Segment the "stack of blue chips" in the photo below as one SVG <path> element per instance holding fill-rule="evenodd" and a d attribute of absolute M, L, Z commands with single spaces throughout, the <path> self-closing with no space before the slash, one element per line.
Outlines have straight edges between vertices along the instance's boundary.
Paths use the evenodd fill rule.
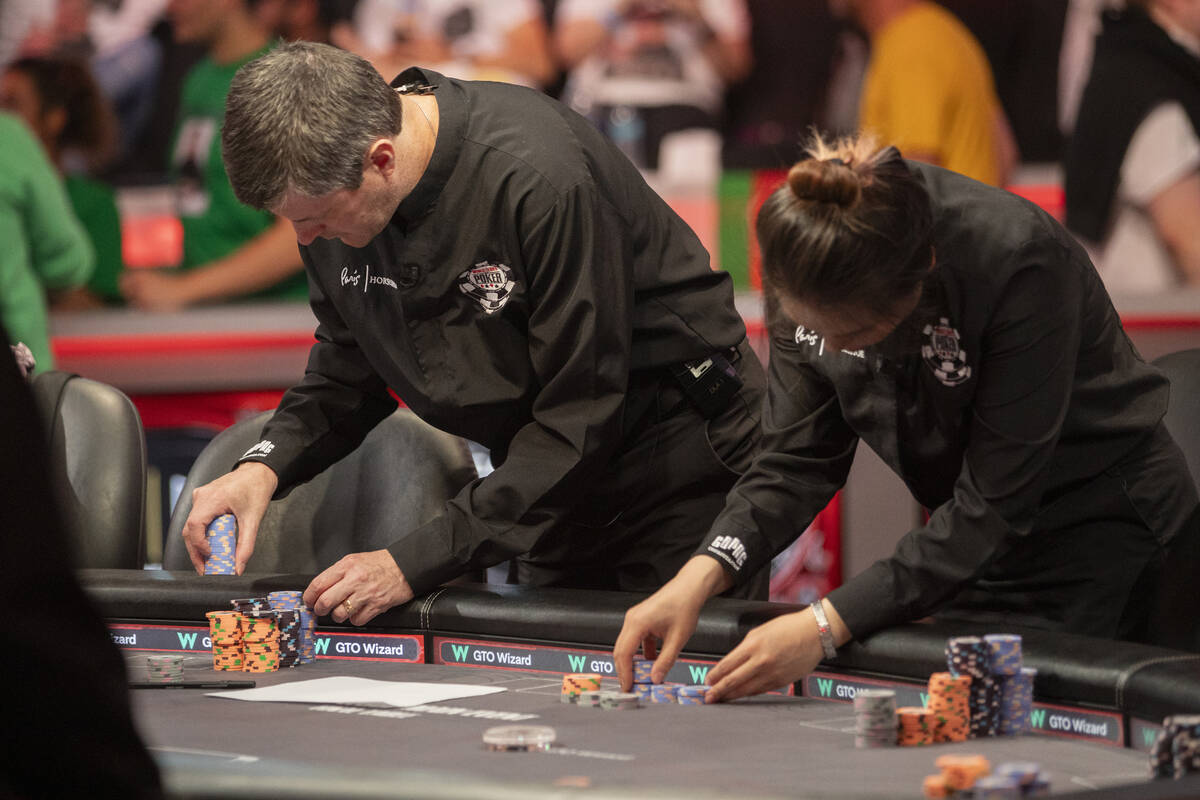
<path fill-rule="evenodd" d="M 651 685 L 651 701 L 655 703 L 676 703 L 678 686 L 675 684 L 665 684 Z"/>
<path fill-rule="evenodd" d="M 992 672 L 992 650 L 990 644 L 982 638 L 969 636 L 949 638 L 946 650 L 948 668 L 953 676 L 969 675 L 971 679 L 969 690 L 969 704 L 970 712 L 969 737 L 974 738 L 996 735 L 999 731 L 1001 714 L 1000 707 L 1001 700 L 999 683 Z"/>
<path fill-rule="evenodd" d="M 235 557 L 237 534 L 237 526 L 236 519 L 233 514 L 224 514 L 213 520 L 207 527 L 206 534 L 211 553 L 205 562 L 204 575 L 235 575 Z"/>
<path fill-rule="evenodd" d="M 634 677 L 632 691 L 637 694 L 640 701 L 644 703 L 652 701 L 652 689 L 653 685 L 651 675 L 654 661 L 640 657 L 634 657 L 632 662 Z"/>
<path fill-rule="evenodd" d="M 678 687 L 677 696 L 677 702 L 681 705 L 704 705 L 706 695 L 710 687 L 706 685 L 684 685 Z"/>

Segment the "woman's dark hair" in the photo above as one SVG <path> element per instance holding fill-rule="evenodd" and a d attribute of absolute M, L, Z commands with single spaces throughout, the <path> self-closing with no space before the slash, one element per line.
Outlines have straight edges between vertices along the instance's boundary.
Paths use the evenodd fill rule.
<path fill-rule="evenodd" d="M 20 72 L 30 78 L 39 99 L 42 115 L 61 109 L 66 115 L 66 121 L 55 143 L 59 152 L 73 150 L 80 152 L 93 168 L 98 168 L 113 155 L 116 139 L 116 120 L 108 100 L 100 89 L 91 72 L 84 62 L 69 58 L 32 57 L 20 59 L 10 64 L 7 70 Z"/>
<path fill-rule="evenodd" d="M 843 138 L 831 144 L 815 133 L 806 148 L 807 157 L 790 168 L 786 182 L 769 197 L 758 214 L 756 229 L 761 250 L 764 285 L 769 295 L 778 293 L 818 305 L 864 309 L 881 315 L 889 313 L 898 299 L 911 295 L 930 271 L 932 215 L 928 193 L 894 147 L 881 149 L 867 136 Z"/>

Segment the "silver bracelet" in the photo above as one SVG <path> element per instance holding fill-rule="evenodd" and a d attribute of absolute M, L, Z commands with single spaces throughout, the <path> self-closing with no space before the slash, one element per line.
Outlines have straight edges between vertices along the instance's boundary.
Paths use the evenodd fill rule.
<path fill-rule="evenodd" d="M 831 627 L 820 599 L 810 605 L 817 624 L 820 642 L 826 659 L 836 658 L 837 654 Z"/>

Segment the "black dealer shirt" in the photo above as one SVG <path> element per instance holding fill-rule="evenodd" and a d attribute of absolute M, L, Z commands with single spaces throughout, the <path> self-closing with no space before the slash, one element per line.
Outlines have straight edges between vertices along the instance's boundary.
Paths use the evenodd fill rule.
<path fill-rule="evenodd" d="M 860 438 L 898 474 L 918 501 L 932 512 L 928 523 L 903 536 L 891 557 L 877 562 L 829 595 L 854 636 L 929 614 L 980 575 L 1021 536 L 1038 535 L 1039 514 L 1049 503 L 1111 467 L 1120 466 L 1138 513 L 1163 539 L 1172 535 L 1196 503 L 1196 493 L 1174 445 L 1158 427 L 1169 397 L 1167 380 L 1137 356 L 1092 265 L 1071 237 L 1040 210 L 1016 197 L 938 168 L 909 162 L 932 195 L 936 263 L 917 311 L 884 342 L 860 352 L 831 352 L 818 332 L 772 313 L 768 388 L 762 452 L 732 491 L 726 507 L 698 552 L 716 557 L 735 578 L 751 575 L 799 535 L 844 483 Z"/>
<path fill-rule="evenodd" d="M 313 476 L 359 444 L 369 429 L 394 408 L 387 386 L 427 423 L 490 447 L 497 469 L 450 500 L 443 515 L 388 548 L 418 595 L 468 569 L 493 564 L 528 550 L 540 535 L 562 519 L 620 445 L 631 371 L 654 369 L 734 345 L 746 337 L 727 274 L 714 271 L 697 237 L 646 184 L 634 167 L 584 119 L 537 92 L 509 85 L 455 80 L 412 68 L 392 84 L 434 84 L 440 121 L 433 157 L 414 191 L 401 202 L 389 226 L 366 247 L 355 249 L 337 240 L 318 240 L 300 249 L 310 282 L 311 303 L 319 323 L 304 380 L 286 394 L 249 459 L 264 462 L 280 475 L 280 493 Z"/>

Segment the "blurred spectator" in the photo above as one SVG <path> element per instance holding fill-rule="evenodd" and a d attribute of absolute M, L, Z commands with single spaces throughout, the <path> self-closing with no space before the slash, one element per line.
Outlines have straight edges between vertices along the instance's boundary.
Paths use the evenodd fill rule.
<path fill-rule="evenodd" d="M 1023 162 L 1059 162 L 1062 156 L 1063 141 L 1058 122 L 1060 53 L 1063 47 L 1069 0 L 938 0 L 962 21 L 983 48 L 995 80 L 997 94 L 1011 127 Z"/>
<path fill-rule="evenodd" d="M 59 178 L 39 143 L 20 119 L 0 111 L 0 280 L 0 322 L 9 331 L 10 343 L 24 342 L 34 354 L 39 372 L 54 368 L 49 342 L 45 291 L 81 286 L 92 273 L 94 257 L 85 233 L 72 212 Z"/>
<path fill-rule="evenodd" d="M 345 0 L 259 0 L 255 7 L 255 13 L 261 23 L 277 37 L 287 41 L 308 41 L 331 44 L 331 32 L 334 25 L 347 19 L 349 7 L 353 5 Z"/>
<path fill-rule="evenodd" d="M 1123 10 L 1106 12 L 1066 160 L 1067 225 L 1094 248 L 1093 258 L 1110 292 L 1156 292 L 1187 283 L 1200 284 L 1200 120 L 1200 0 L 1136 0 Z"/>
<path fill-rule="evenodd" d="M 204 43 L 208 53 L 186 77 L 180 104 L 180 117 L 172 153 L 172 174 L 177 191 L 177 210 L 184 226 L 184 260 L 179 271 L 148 270 L 126 271 L 121 279 L 121 290 L 131 304 L 149 310 L 174 310 L 202 302 L 244 297 L 303 300 L 308 294 L 293 228 L 288 222 L 238 203 L 225 173 L 220 150 L 220 131 L 226 95 L 237 68 L 270 49 L 270 37 L 244 0 L 170 0 L 169 12 L 178 41 Z"/>
<path fill-rule="evenodd" d="M 993 185 L 1003 185 L 1017 162 L 1016 143 L 997 97 L 991 69 L 979 44 L 960 20 L 945 8 L 927 0 L 831 0 L 846 11 L 867 33 L 871 42 L 871 54 L 860 102 L 859 125 L 885 142 L 899 147 L 905 157 L 935 164 Z"/>
<path fill-rule="evenodd" d="M 149 119 L 163 61 L 162 45 L 150 32 L 165 11 L 167 0 L 97 0 L 92 3 L 88 21 L 88 34 L 93 49 L 91 64 L 96 80 L 109 99 L 120 122 L 119 129 L 118 154 L 128 153 L 144 129 Z"/>
<path fill-rule="evenodd" d="M 550 83 L 556 76 L 542 8 L 539 0 L 359 0 L 354 12 L 354 23 L 334 26 L 333 43 L 366 57 L 388 79 L 409 66 L 420 65 L 457 78 L 512 82 L 540 88 Z"/>
<path fill-rule="evenodd" d="M 865 63 L 865 44 L 849 25 L 831 15 L 827 0 L 747 0 L 750 22 L 750 47 L 755 56 L 752 70 L 726 98 L 723 150 L 723 165 L 730 168 L 776 168 L 796 161 L 802 139 L 812 125 L 824 131 L 852 132 L 857 116 L 855 108 L 862 71 L 853 67 L 855 44 L 862 55 L 858 63 Z M 843 93 L 835 76 L 846 74 L 852 89 Z M 845 94 L 850 94 L 848 105 L 840 102 Z M 849 115 L 841 109 L 849 105 Z"/>
<path fill-rule="evenodd" d="M 639 168 L 658 172 L 661 180 L 668 185 L 695 175 L 699 184 L 715 182 L 719 172 L 720 141 L 716 134 L 726 87 L 746 77 L 752 66 L 748 12 L 744 0 L 561 0 L 556 13 L 555 44 L 568 75 L 564 100 L 604 131 Z"/>
<path fill-rule="evenodd" d="M 113 149 L 115 121 L 105 98 L 85 65 L 77 60 L 49 58 L 25 58 L 12 63 L 0 80 L 0 106 L 22 117 L 41 142 L 52 162 L 62 174 L 68 162 L 85 165 L 93 175 L 105 164 Z M 65 171 L 64 184 L 72 209 L 87 233 L 96 257 L 95 269 L 87 285 L 51 296 L 51 307 L 73 309 L 94 307 L 119 300 L 118 278 L 123 266 L 120 220 L 112 188 L 79 170 Z"/>
<path fill-rule="evenodd" d="M 0 0 L 0 69 L 4 68 L 10 61 L 18 57 L 27 35 L 43 14 L 44 5 L 43 0 Z"/>

